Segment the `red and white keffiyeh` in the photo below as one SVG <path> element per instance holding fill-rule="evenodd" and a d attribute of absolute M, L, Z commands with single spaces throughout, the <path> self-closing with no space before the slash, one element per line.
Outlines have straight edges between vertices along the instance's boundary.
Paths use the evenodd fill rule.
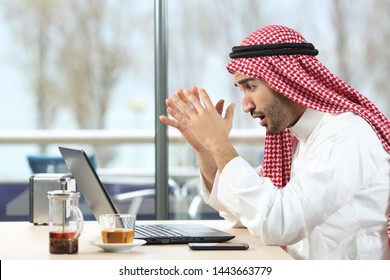
<path fill-rule="evenodd" d="M 294 55 L 276 55 L 256 57 L 233 58 L 226 67 L 230 73 L 238 72 L 244 75 L 266 81 L 271 88 L 290 99 L 300 104 L 318 111 L 332 113 L 353 112 L 359 115 L 369 123 L 380 139 L 386 151 L 390 153 L 390 122 L 378 109 L 374 104 L 349 85 L 334 75 L 313 56 L 302 54 Z M 292 156 L 293 138 L 288 129 L 276 134 L 266 134 L 263 161 L 260 175 L 271 179 L 275 186 L 282 188 L 289 182 Z M 251 46 L 271 44 L 298 43 L 307 43 L 303 36 L 294 30 L 283 26 L 271 25 L 262 28 L 252 33 L 241 42 L 240 46 Z M 389 247 L 390 245 L 390 220 L 388 226 Z"/>

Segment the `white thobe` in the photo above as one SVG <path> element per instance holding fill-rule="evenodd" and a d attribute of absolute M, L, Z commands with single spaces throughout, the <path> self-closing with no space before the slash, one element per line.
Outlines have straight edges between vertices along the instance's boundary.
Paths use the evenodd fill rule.
<path fill-rule="evenodd" d="M 384 149 L 376 134 L 368 123 L 353 113 L 330 114 L 307 109 L 301 118 L 290 130 L 297 140 L 294 147 L 290 182 L 281 190 L 274 186 L 270 179 L 259 176 L 259 168 L 255 169 L 240 157 L 236 157 L 225 166 L 221 173 L 217 172 L 211 194 L 207 190 L 203 181 L 202 188 L 206 203 L 219 211 L 221 216 L 233 226 L 243 225 L 254 235 L 259 237 L 266 245 L 287 245 L 288 253 L 298 259 L 390 259 L 387 237 L 387 214 L 389 210 L 390 184 L 390 156 Z"/>

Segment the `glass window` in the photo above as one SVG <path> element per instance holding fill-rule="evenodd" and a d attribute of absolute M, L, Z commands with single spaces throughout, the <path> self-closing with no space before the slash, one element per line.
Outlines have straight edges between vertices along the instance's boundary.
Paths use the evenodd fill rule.
<path fill-rule="evenodd" d="M 1 160 L 0 176 L 3 193 L 8 194 L 9 199 L 5 201 L 0 214 L 12 219 L 28 216 L 28 179 L 34 172 L 26 159 L 30 155 L 60 156 L 57 146 L 62 145 L 83 149 L 96 158 L 97 171 L 112 194 L 145 187 L 154 188 L 154 157 L 154 146 L 153 137 L 155 121 L 154 112 L 154 1 L 100 1 L 18 0 L 14 1 L 2 1 L 0 13 L 0 34 L 2 41 L 0 48 L 0 73 L 2 77 L 2 94 L 0 128 L 4 136 L 10 135 L 26 139 L 25 143 L 16 145 L 6 141 L 0 146 Z M 145 211 L 145 217 L 154 217 L 154 202 Z M 148 139 L 132 143 L 132 135 Z M 127 201 L 125 206 L 120 205 L 121 211 L 127 210 Z M 22 186 L 23 191 L 19 191 L 15 186 Z M 83 136 L 94 141 L 88 142 Z"/>

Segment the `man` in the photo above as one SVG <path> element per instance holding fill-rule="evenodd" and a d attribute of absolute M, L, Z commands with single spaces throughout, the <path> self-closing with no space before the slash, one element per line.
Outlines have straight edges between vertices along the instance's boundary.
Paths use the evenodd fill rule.
<path fill-rule="evenodd" d="M 390 184 L 390 122 L 370 101 L 350 86 L 335 76 L 314 57 L 319 52 L 297 32 L 287 27 L 272 25 L 257 30 L 244 39 L 239 47 L 234 47 L 227 69 L 233 76 L 235 85 L 241 89 L 243 110 L 266 127 L 264 158 L 261 166 L 255 170 L 238 155 L 229 139 L 229 133 L 232 127 L 234 104 L 228 106 L 223 117 L 223 100 L 218 101 L 215 107 L 204 89 L 180 90 L 166 101 L 168 114 L 174 118 L 159 116 L 162 122 L 178 129 L 194 149 L 198 159 L 202 176 L 203 190 L 206 202 L 219 211 L 222 217 L 236 226 L 243 225 L 253 234 L 260 237 L 265 244 L 287 246 L 287 251 L 297 259 L 390 259 L 390 251 L 388 247 L 388 223 Z"/>

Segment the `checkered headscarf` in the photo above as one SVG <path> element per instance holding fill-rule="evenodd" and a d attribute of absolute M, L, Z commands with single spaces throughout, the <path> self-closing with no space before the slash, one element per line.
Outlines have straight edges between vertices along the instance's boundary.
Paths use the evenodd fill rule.
<path fill-rule="evenodd" d="M 390 153 L 390 122 L 378 109 L 374 104 L 349 85 L 334 75 L 313 56 L 304 52 L 298 54 L 260 55 L 253 54 L 246 57 L 233 58 L 226 67 L 232 75 L 236 71 L 247 76 L 264 80 L 272 89 L 297 103 L 318 111 L 332 113 L 353 112 L 359 115 L 369 123 L 380 139 L 386 151 Z M 270 178 L 276 187 L 284 187 L 290 180 L 293 138 L 288 129 L 276 134 L 266 134 L 263 163 L 262 164 L 261 175 Z M 252 49 L 261 48 L 266 50 L 270 46 L 289 43 L 301 45 L 309 45 L 302 35 L 291 29 L 283 26 L 271 25 L 255 31 L 242 41 L 238 50 L 242 47 Z"/>

